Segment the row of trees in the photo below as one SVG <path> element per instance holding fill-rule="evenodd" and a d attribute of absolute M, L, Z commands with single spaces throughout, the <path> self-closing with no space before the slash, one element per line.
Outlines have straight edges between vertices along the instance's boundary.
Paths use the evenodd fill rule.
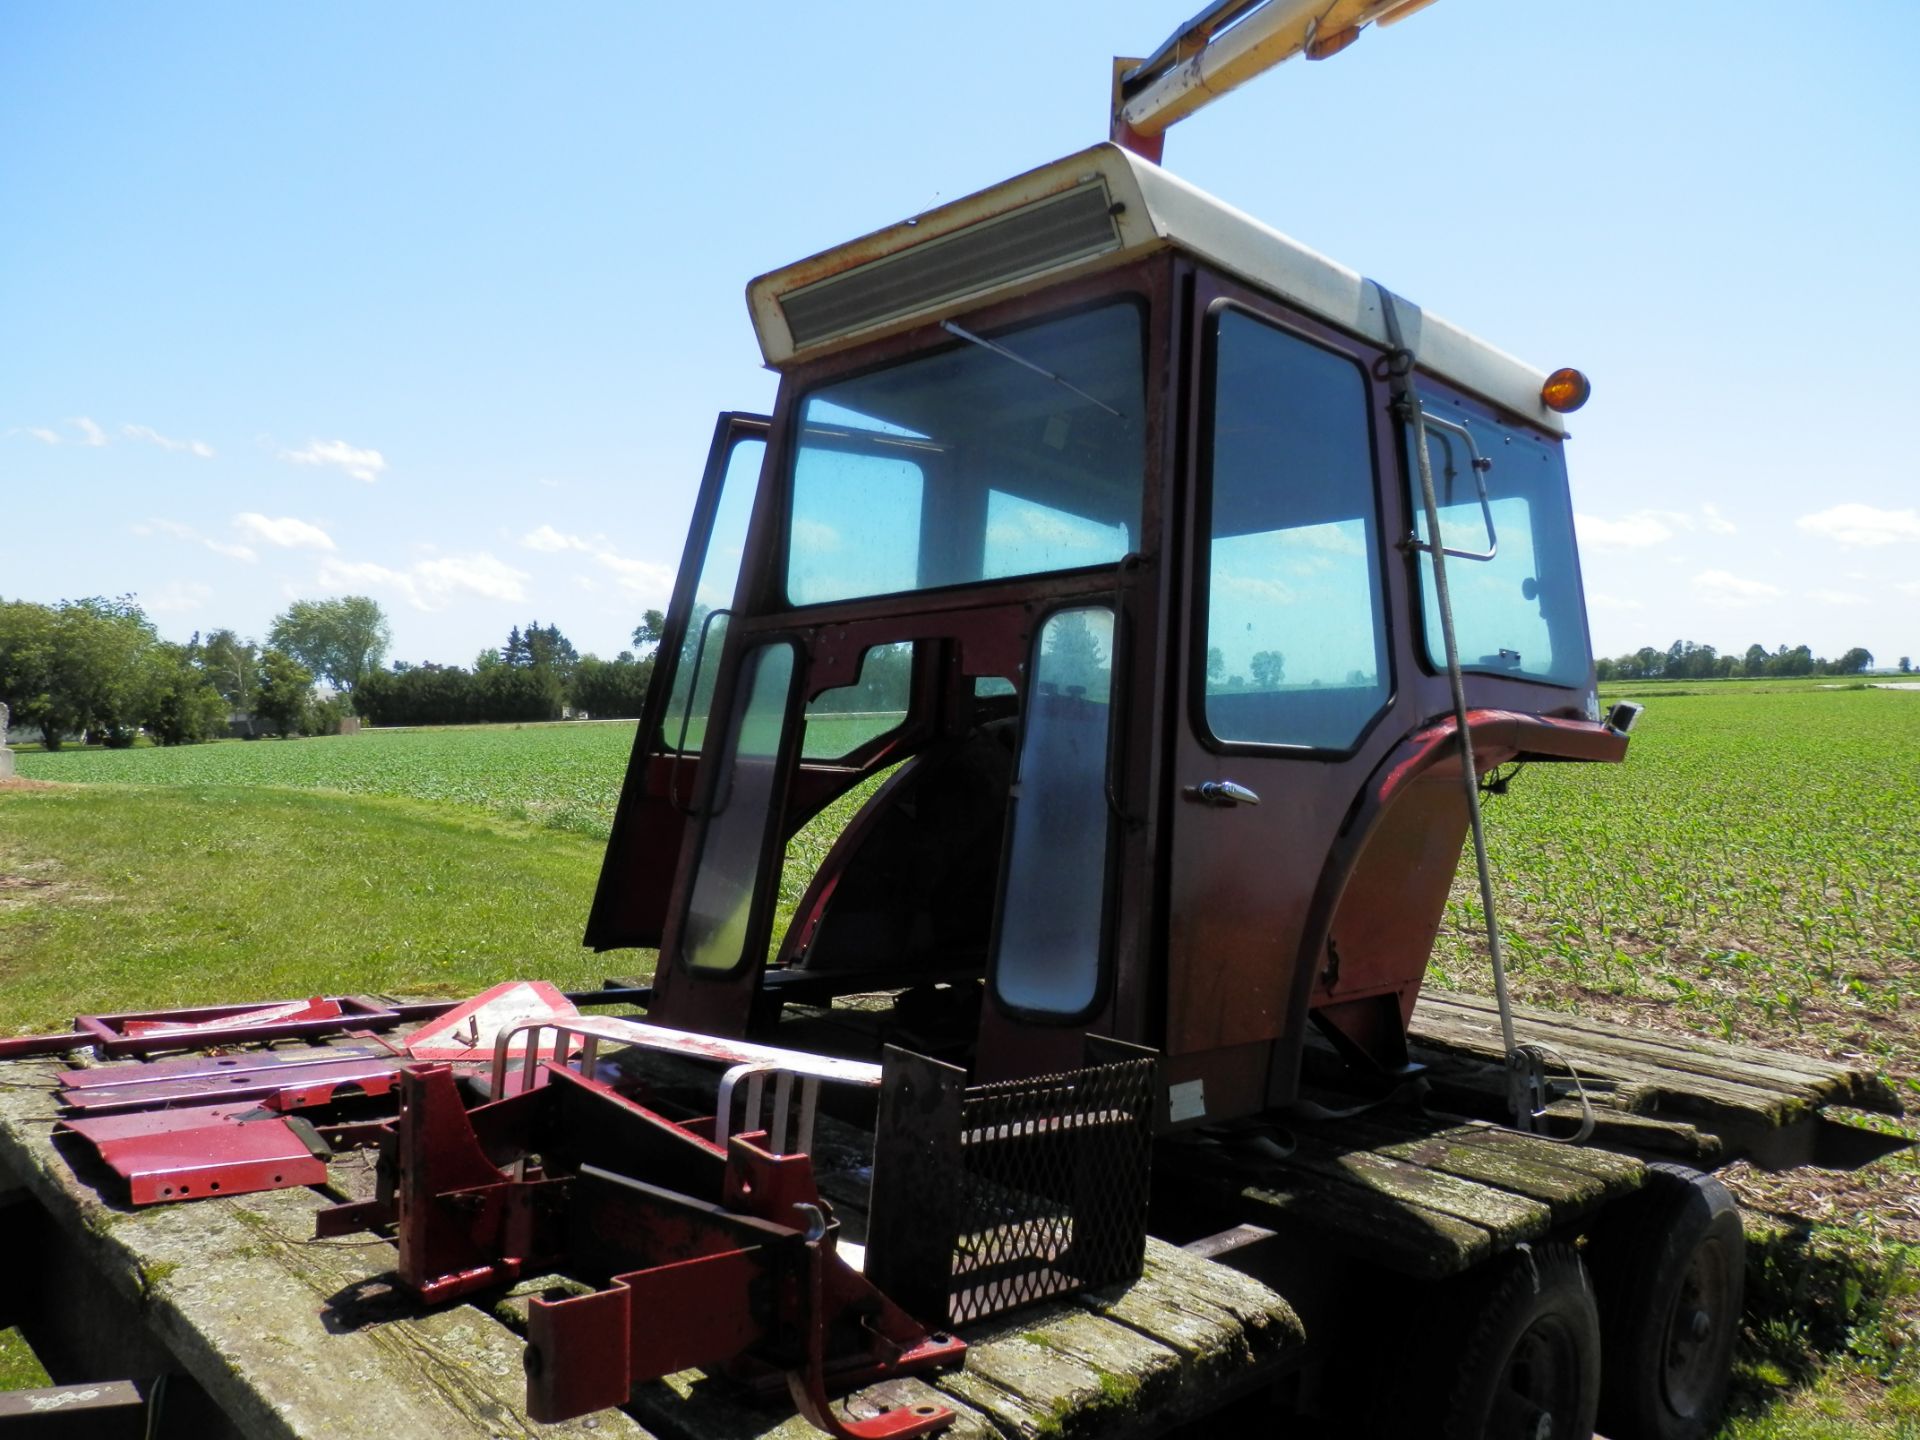
<path fill-rule="evenodd" d="M 387 670 L 371 669 L 352 691 L 355 713 L 375 725 L 430 725 L 554 720 L 570 712 L 605 718 L 638 717 L 652 672 L 653 654 L 664 619 L 658 611 L 649 611 L 632 638 L 645 655 L 626 650 L 610 661 L 582 654 L 553 624 L 514 626 L 503 646 L 482 651 L 471 668 L 397 662 Z"/>
<path fill-rule="evenodd" d="M 1664 652 L 1649 646 L 1619 657 L 1599 659 L 1596 664 L 1598 680 L 1695 679 L 1861 674 L 1873 666 L 1874 656 L 1862 647 L 1852 647 L 1835 660 L 1815 656 L 1808 646 L 1780 646 L 1772 653 L 1755 643 L 1742 656 L 1717 652 L 1714 646 L 1677 640 Z M 1911 658 L 1902 657 L 1898 666 L 1903 673 L 1911 671 Z"/>
<path fill-rule="evenodd" d="M 39 731 L 47 750 L 57 750 L 72 735 L 113 747 L 129 746 L 142 730 L 161 744 L 190 743 L 226 735 L 236 716 L 284 735 L 331 723 L 336 717 L 313 699 L 313 672 L 285 648 L 263 648 L 225 628 L 180 644 L 164 641 L 132 596 L 64 601 L 54 606 L 0 600 L 0 700 L 8 705 L 13 728 Z"/>
<path fill-rule="evenodd" d="M 417 725 L 557 719 L 570 710 L 607 718 L 639 715 L 664 617 L 650 610 L 632 636 L 642 654 L 624 650 L 611 662 L 580 653 L 554 624 L 514 627 L 503 646 L 482 652 L 472 667 L 398 663 L 381 669 L 390 641 L 390 625 L 375 600 L 356 596 L 296 602 L 272 622 L 265 645 L 223 628 L 180 645 L 164 641 L 132 596 L 65 601 L 53 606 L 0 601 L 0 693 L 17 731 L 39 730 L 49 750 L 76 736 L 111 746 L 129 746 L 142 731 L 161 744 L 191 743 L 232 733 L 326 733 L 350 713 L 376 724 Z M 332 693 L 323 699 L 314 694 L 315 681 L 324 681 Z"/>

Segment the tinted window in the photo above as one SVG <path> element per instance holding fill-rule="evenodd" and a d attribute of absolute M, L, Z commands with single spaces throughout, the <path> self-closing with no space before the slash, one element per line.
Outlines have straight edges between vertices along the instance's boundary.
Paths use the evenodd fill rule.
<path fill-rule="evenodd" d="M 997 349 L 958 339 L 948 348 L 814 391 L 802 403 L 790 496 L 787 598 L 800 605 L 1115 563 L 1137 547 L 1141 514 L 1145 443 L 1142 325 L 1140 307 L 1125 302 L 990 336 Z"/>
<path fill-rule="evenodd" d="M 1485 552 L 1489 547 L 1488 514 L 1482 512 L 1473 463 L 1475 453 L 1483 460 L 1496 555 L 1487 562 L 1449 554 L 1446 564 L 1459 656 L 1465 670 L 1515 675 L 1577 688 L 1586 685 L 1589 664 L 1564 458 L 1560 444 L 1522 429 L 1486 420 L 1456 401 L 1422 392 L 1422 403 L 1429 414 L 1467 428 L 1473 441 L 1436 426 L 1427 428 L 1427 442 L 1445 546 L 1458 551 Z M 1445 669 L 1445 648 L 1429 555 L 1423 555 L 1420 571 L 1427 659 L 1435 670 Z M 1419 539 L 1429 536 L 1416 459 L 1408 456 L 1412 505 Z"/>
<path fill-rule="evenodd" d="M 795 663 L 793 646 L 783 643 L 761 647 L 745 656 L 733 723 L 726 750 L 721 754 L 681 945 L 688 964 L 697 969 L 729 971 L 741 960 L 755 900 L 777 787 L 778 763 Z"/>
<path fill-rule="evenodd" d="M 1103 607 L 1060 611 L 1042 627 L 1017 765 L 995 976 L 999 996 L 1013 1007 L 1068 1015 L 1084 1011 L 1098 992 L 1110 823 L 1106 788 L 1113 630 L 1113 611 Z"/>
<path fill-rule="evenodd" d="M 1341 750 L 1350 747 L 1385 703 L 1390 687 L 1378 560 L 1377 516 L 1365 377 L 1354 362 L 1239 311 L 1226 310 L 1216 320 L 1207 490 L 1210 521 L 1206 593 L 1205 717 L 1210 732 L 1222 741 Z"/>
<path fill-rule="evenodd" d="M 737 442 L 730 455 L 695 592 L 694 603 L 679 657 L 658 657 L 656 663 L 673 663 L 672 689 L 663 725 L 666 748 L 680 748 L 684 730 L 684 749 L 695 754 L 702 748 L 727 618 L 713 613 L 731 607 L 743 557 L 747 529 L 766 447 L 764 440 L 750 439 Z"/>

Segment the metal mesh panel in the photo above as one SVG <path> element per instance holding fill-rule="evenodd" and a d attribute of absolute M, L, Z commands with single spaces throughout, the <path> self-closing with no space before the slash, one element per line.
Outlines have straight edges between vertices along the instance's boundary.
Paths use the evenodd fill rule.
<path fill-rule="evenodd" d="M 1105 183 L 1098 181 L 868 264 L 779 297 L 795 347 L 803 347 L 1025 277 L 1061 264 L 1118 247 L 1120 241 Z"/>
<path fill-rule="evenodd" d="M 1144 1252 L 1154 1061 L 1144 1058 L 1029 1080 L 969 1088 L 963 1101 L 955 1183 L 958 1204 L 949 1305 L 949 1322 L 957 1325 L 1062 1293 L 1134 1279 L 1140 1273 Z"/>

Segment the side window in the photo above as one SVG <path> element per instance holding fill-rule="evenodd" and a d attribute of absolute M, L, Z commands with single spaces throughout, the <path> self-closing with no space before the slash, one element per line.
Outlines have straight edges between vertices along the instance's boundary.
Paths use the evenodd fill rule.
<path fill-rule="evenodd" d="M 1519 428 L 1489 421 L 1458 403 L 1422 390 L 1422 408 L 1438 422 L 1425 427 L 1443 542 L 1451 551 L 1446 564 L 1459 658 L 1464 670 L 1506 674 L 1578 688 L 1586 684 L 1589 661 L 1573 540 L 1573 526 L 1564 455 L 1560 444 Z M 1446 661 L 1431 555 L 1423 554 L 1420 570 L 1426 655 L 1430 667 L 1443 671 Z M 1416 457 L 1409 453 L 1407 463 L 1416 535 L 1426 542 L 1428 529 Z M 1486 486 L 1487 504 L 1483 512 L 1476 475 Z M 1491 559 L 1473 558 L 1493 549 Z"/>
<path fill-rule="evenodd" d="M 682 950 L 687 964 L 697 970 L 725 973 L 741 962 L 762 875 L 764 857 L 778 789 L 778 769 L 795 666 L 794 646 L 783 642 L 763 646 L 745 655 L 730 734 L 719 758 L 683 935 Z"/>
<path fill-rule="evenodd" d="M 731 452 L 680 653 L 670 660 L 674 667 L 669 701 L 663 723 L 665 748 L 696 754 L 702 749 L 726 626 L 726 610 L 731 606 L 741 566 L 749 521 L 766 447 L 764 440 L 750 439 L 737 443 Z"/>
<path fill-rule="evenodd" d="M 1378 523 L 1365 377 L 1356 363 L 1247 314 L 1230 308 L 1219 313 L 1214 334 L 1207 474 L 1205 722 L 1217 741 L 1334 750 L 1349 749 L 1385 704 L 1391 688 L 1379 568 Z"/>
<path fill-rule="evenodd" d="M 1106 787 L 1114 626 L 1112 609 L 1093 607 L 1058 611 L 1041 627 L 1017 765 L 994 973 L 997 995 L 1012 1007 L 1066 1016 L 1082 1013 L 1097 996 L 1103 941 L 1110 820 Z"/>

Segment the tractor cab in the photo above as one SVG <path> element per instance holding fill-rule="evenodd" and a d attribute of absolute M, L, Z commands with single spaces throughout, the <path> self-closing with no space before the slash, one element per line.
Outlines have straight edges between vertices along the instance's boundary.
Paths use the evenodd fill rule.
<path fill-rule="evenodd" d="M 773 416 L 724 415 L 716 429 L 586 938 L 593 948 L 658 947 L 652 1020 L 732 1038 L 765 1027 L 784 999 L 878 992 L 942 996 L 966 1017 L 953 1057 L 984 1081 L 1071 1068 L 1091 1035 L 1160 1051 L 1162 1128 L 1250 1114 L 1294 1098 L 1310 1022 L 1357 1068 L 1386 1077 L 1406 1069 L 1405 1031 L 1469 826 L 1460 717 L 1477 774 L 1514 760 L 1620 760 L 1626 737 L 1599 716 L 1568 492 L 1563 414 L 1585 381 L 1536 371 L 1109 143 L 753 281 L 747 295 L 765 358 L 782 376 Z"/>

